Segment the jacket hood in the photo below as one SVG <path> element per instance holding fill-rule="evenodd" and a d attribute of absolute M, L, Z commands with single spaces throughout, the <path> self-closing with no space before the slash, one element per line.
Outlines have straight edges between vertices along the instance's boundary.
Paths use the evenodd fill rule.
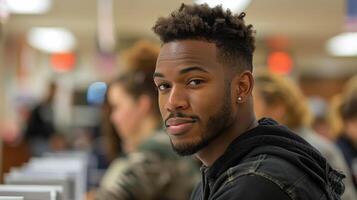
<path fill-rule="evenodd" d="M 242 134 L 231 143 L 225 152 L 224 155 L 217 159 L 207 172 L 207 176 L 214 179 L 231 167 L 239 164 L 246 155 L 254 150 L 254 154 L 266 154 L 279 157 L 295 165 L 309 175 L 317 184 L 322 186 L 325 191 L 325 193 L 333 199 L 339 199 L 339 197 L 344 191 L 344 185 L 341 180 L 346 176 L 341 173 L 333 169 L 321 155 L 318 151 L 303 139 L 288 129 L 287 127 L 280 125 L 272 119 L 264 118 L 258 121 L 259 125 L 256 127 Z M 281 148 L 266 148 L 263 146 L 275 146 Z"/>

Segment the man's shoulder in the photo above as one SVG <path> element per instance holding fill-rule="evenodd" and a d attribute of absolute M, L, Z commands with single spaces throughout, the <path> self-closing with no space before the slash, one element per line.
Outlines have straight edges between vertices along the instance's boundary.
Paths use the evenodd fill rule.
<path fill-rule="evenodd" d="M 296 199 L 297 196 L 306 198 L 302 199 L 318 199 L 323 195 L 323 191 L 319 187 L 311 178 L 308 174 L 299 168 L 291 162 L 280 157 L 266 154 L 258 154 L 253 156 L 248 156 L 236 165 L 229 168 L 225 173 L 221 175 L 221 178 L 225 179 L 224 187 L 228 189 L 231 188 L 237 191 L 236 187 L 243 188 L 248 188 L 252 186 L 248 183 L 259 184 L 259 188 L 265 188 L 269 190 L 273 189 L 282 193 L 288 196 L 292 199 Z"/>
<path fill-rule="evenodd" d="M 217 193 L 217 198 L 212 198 L 217 200 L 238 199 L 245 199 L 264 200 L 268 197 L 275 200 L 292 200 L 291 196 L 284 190 L 280 186 L 263 176 L 255 174 L 247 175 L 242 176 L 234 182 L 226 186 L 227 188 L 226 190 L 221 192 L 221 194 Z"/>
<path fill-rule="evenodd" d="M 243 199 L 265 200 L 268 196 L 270 199 L 281 200 L 292 200 L 283 190 L 281 190 L 278 186 L 267 179 L 258 175 L 245 175 L 247 176 L 242 176 L 238 179 L 227 184 L 219 190 L 212 193 L 208 199 L 224 200 Z M 201 182 L 195 189 L 192 194 L 191 197 L 192 200 L 198 200 L 203 199 L 203 186 Z"/>
<path fill-rule="evenodd" d="M 305 174 L 304 172 L 291 162 L 278 156 L 262 153 L 256 153 L 253 151 L 246 155 L 240 162 L 233 166 L 229 168 L 226 172 L 226 174 L 233 174 L 237 176 L 247 175 L 253 173 L 258 175 L 261 174 L 269 174 L 275 177 L 279 177 L 281 179 L 288 179 Z M 275 148 L 274 146 L 267 148 Z"/>

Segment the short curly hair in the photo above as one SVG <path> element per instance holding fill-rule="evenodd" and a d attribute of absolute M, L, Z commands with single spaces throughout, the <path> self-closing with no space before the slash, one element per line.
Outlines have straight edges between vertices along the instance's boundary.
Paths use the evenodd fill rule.
<path fill-rule="evenodd" d="M 252 25 L 246 25 L 244 19 L 245 15 L 244 11 L 238 15 L 232 14 L 230 10 L 223 10 L 221 5 L 211 8 L 206 4 L 196 5 L 188 5 L 182 4 L 180 8 L 172 13 L 166 18 L 159 18 L 153 28 L 154 32 L 158 35 L 163 43 L 166 43 L 177 40 L 185 40 L 187 39 L 202 40 L 215 43 L 219 51 L 218 54 L 218 58 L 222 63 L 238 67 L 238 69 L 248 70 L 252 71 L 252 64 L 253 54 L 255 47 L 255 32 Z"/>

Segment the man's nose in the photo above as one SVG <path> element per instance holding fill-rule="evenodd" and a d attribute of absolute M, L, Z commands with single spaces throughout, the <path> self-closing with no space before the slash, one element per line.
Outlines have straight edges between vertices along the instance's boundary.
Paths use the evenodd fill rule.
<path fill-rule="evenodd" d="M 171 112 L 176 111 L 185 110 L 188 106 L 189 105 L 187 99 L 187 97 L 184 91 L 185 90 L 178 87 L 173 87 L 170 92 L 168 100 L 165 106 L 166 109 Z"/>

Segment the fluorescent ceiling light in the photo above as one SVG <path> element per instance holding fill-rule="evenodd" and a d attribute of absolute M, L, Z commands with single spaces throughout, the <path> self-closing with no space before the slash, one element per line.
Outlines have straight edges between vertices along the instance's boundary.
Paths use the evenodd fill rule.
<path fill-rule="evenodd" d="M 10 13 L 23 14 L 39 14 L 47 12 L 50 9 L 52 1 L 50 0 L 5 0 L 6 3 Z"/>
<path fill-rule="evenodd" d="M 326 47 L 329 53 L 335 56 L 357 56 L 357 32 L 347 32 L 338 35 L 332 38 L 327 41 Z"/>
<path fill-rule="evenodd" d="M 70 51 L 74 49 L 76 45 L 76 40 L 74 36 L 69 30 L 62 28 L 33 28 L 28 32 L 27 37 L 27 39 L 30 45 L 33 47 L 46 52 L 51 53 L 66 52 Z"/>
<path fill-rule="evenodd" d="M 229 9 L 234 12 L 241 12 L 245 10 L 249 4 L 250 4 L 251 0 L 197 0 L 195 1 L 198 5 L 199 4 L 207 3 L 210 7 L 214 7 L 221 4 L 224 9 Z"/>

